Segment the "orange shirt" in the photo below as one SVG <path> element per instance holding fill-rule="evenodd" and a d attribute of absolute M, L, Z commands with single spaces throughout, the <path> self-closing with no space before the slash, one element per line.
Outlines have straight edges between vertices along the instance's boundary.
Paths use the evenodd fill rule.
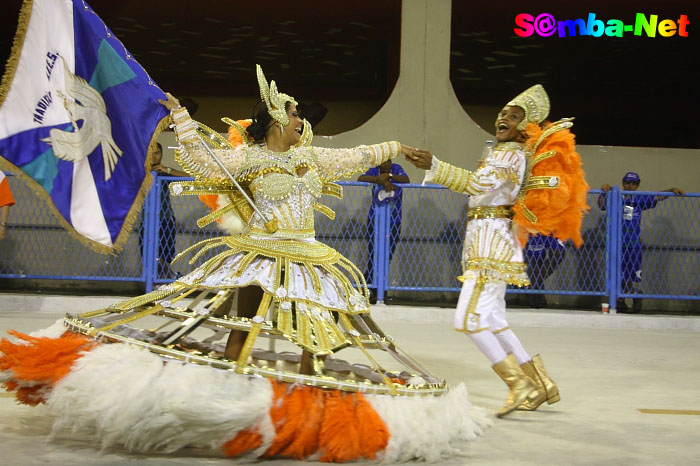
<path fill-rule="evenodd" d="M 7 205 L 14 205 L 15 201 L 10 190 L 10 188 L 8 180 L 4 173 L 0 170 L 0 207 Z"/>

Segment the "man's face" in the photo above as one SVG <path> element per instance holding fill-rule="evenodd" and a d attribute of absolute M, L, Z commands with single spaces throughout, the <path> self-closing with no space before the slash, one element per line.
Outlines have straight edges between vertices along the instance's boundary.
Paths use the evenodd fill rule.
<path fill-rule="evenodd" d="M 513 141 L 521 136 L 521 132 L 517 128 L 518 124 L 524 119 L 524 113 L 523 109 L 517 106 L 505 106 L 498 115 L 495 125 L 497 130 L 496 135 L 497 142 L 504 142 Z"/>
<path fill-rule="evenodd" d="M 152 159 L 152 163 L 153 165 L 157 165 L 161 163 L 162 157 L 162 149 L 158 146 L 157 145 L 155 149 L 153 152 Z"/>
<path fill-rule="evenodd" d="M 389 173 L 391 172 L 392 164 L 391 160 L 388 160 L 384 162 L 379 166 L 380 172 L 381 173 Z"/>
<path fill-rule="evenodd" d="M 631 181 L 624 181 L 622 182 L 623 190 L 628 191 L 636 191 L 639 187 L 640 183 L 639 182 Z"/>

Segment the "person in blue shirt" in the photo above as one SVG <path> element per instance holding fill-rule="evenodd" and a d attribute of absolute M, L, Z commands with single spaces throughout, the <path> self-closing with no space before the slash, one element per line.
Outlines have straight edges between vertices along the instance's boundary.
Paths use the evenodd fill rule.
<path fill-rule="evenodd" d="M 389 243 L 390 247 L 389 259 L 391 262 L 397 241 L 400 235 L 402 215 L 402 188 L 393 183 L 410 183 L 409 178 L 401 166 L 389 160 L 378 166 L 371 168 L 364 174 L 359 177 L 358 181 L 376 184 L 373 188 L 373 195 L 368 215 L 368 250 L 369 254 L 368 263 L 364 275 L 367 282 L 371 282 L 374 269 L 374 218 L 376 206 L 391 203 Z M 370 302 L 376 303 L 376 288 L 370 288 Z"/>
<path fill-rule="evenodd" d="M 635 290 L 634 283 L 640 282 L 642 278 L 642 270 L 641 223 L 642 211 L 654 208 L 658 201 L 665 200 L 666 196 L 657 196 L 650 194 L 624 194 L 623 198 L 621 244 L 621 271 L 622 289 L 624 293 L 631 293 Z M 639 175 L 634 172 L 627 172 L 622 179 L 622 186 L 624 191 L 635 191 L 639 188 L 641 180 Z M 627 306 L 624 299 L 620 297 L 616 304 L 617 311 L 624 313 L 639 313 L 642 308 L 642 298 L 634 298 L 631 311 Z M 603 192 L 598 199 L 598 205 L 601 210 L 606 210 L 606 195 L 612 188 L 608 183 L 601 187 Z M 663 192 L 672 192 L 676 195 L 684 196 L 684 192 L 678 188 L 669 188 Z"/>
<path fill-rule="evenodd" d="M 565 255 L 565 248 L 564 243 L 553 236 L 537 234 L 529 237 L 525 250 L 525 257 L 530 284 L 530 289 L 541 290 L 545 290 L 545 281 L 556 269 L 564 259 Z M 528 305 L 534 308 L 547 308 L 548 305 L 544 294 L 527 294 L 526 297 Z"/>

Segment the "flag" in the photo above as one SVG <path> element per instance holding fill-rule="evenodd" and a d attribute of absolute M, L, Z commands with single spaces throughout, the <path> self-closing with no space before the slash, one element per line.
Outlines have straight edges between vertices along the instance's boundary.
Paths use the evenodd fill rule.
<path fill-rule="evenodd" d="M 40 196 L 46 200 L 65 228 L 83 242 L 101 252 L 120 250 L 127 239 L 152 181 L 146 166 L 157 135 L 166 124 L 168 111 L 156 101 L 165 95 L 111 31 L 83 0 L 24 0 L 20 14 L 18 28 L 10 58 L 0 86 L 0 169 L 10 170 L 26 180 Z"/>

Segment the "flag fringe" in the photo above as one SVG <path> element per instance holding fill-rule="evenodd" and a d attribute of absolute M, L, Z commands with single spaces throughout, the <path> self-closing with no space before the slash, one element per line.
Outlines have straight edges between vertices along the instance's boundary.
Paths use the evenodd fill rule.
<path fill-rule="evenodd" d="M 171 120 L 169 114 L 160 120 L 153 133 L 148 148 L 144 166 L 146 175 L 131 207 L 125 219 L 120 232 L 112 248 L 116 252 L 121 251 L 128 240 L 131 231 L 134 225 L 139 218 L 146 196 L 151 188 L 153 180 L 150 170 L 153 154 L 157 146 L 157 138 L 162 131 L 168 128 Z M 96 242 L 89 240 L 93 243 Z M 95 243 L 101 245 L 100 243 Z"/>
<path fill-rule="evenodd" d="M 0 108 L 1 108 L 13 81 L 23 46 L 27 31 L 33 4 L 33 0 L 24 0 L 20 10 L 17 29 L 14 38 L 10 56 L 6 63 L 5 72 L 0 83 Z"/>

